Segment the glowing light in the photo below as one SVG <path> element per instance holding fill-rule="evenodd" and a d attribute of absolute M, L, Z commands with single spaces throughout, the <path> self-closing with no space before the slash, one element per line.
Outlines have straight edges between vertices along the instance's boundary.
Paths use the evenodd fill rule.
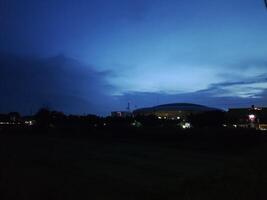
<path fill-rule="evenodd" d="M 163 118 L 159 116 L 158 119 L 162 119 Z"/>
<path fill-rule="evenodd" d="M 184 129 L 186 129 L 191 128 L 191 124 L 187 122 L 183 124 L 182 127 Z"/>
<path fill-rule="evenodd" d="M 248 116 L 250 121 L 253 122 L 255 121 L 256 117 L 254 114 L 251 114 Z"/>
<path fill-rule="evenodd" d="M 25 121 L 25 125 L 26 124 L 30 126 L 34 125 L 33 124 L 33 121 L 29 120 L 31 121 Z"/>
<path fill-rule="evenodd" d="M 134 126 L 138 128 L 142 126 L 142 124 L 140 122 L 136 121 L 132 123 L 132 126 Z"/>
<path fill-rule="evenodd" d="M 262 131 L 267 131 L 267 124 L 260 124 L 259 129 Z"/>
<path fill-rule="evenodd" d="M 9 122 L 0 122 L 1 125 L 8 125 L 12 123 Z"/>
<path fill-rule="evenodd" d="M 180 118 L 178 115 L 177 119 L 179 120 Z"/>

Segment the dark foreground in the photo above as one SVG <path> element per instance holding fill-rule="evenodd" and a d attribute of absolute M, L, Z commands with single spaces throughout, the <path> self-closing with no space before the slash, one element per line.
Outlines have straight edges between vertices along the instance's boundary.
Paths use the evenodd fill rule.
<path fill-rule="evenodd" d="M 218 132 L 214 130 L 204 130 L 204 134 L 200 130 L 175 133 L 149 133 L 145 131 L 132 133 L 119 133 L 113 134 L 105 133 L 91 134 L 91 136 L 67 137 L 39 134 L 0 133 L 0 199 L 84 199 L 203 199 L 267 199 L 267 138 L 263 132 L 222 130 Z"/>

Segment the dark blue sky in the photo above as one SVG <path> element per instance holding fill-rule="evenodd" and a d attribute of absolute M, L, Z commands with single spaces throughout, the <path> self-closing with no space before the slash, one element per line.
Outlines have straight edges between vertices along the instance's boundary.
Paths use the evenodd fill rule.
<path fill-rule="evenodd" d="M 0 112 L 15 110 L 25 113 L 34 112 L 41 106 L 46 106 L 71 113 L 94 113 L 104 115 L 108 114 L 111 110 L 125 109 L 127 102 L 131 102 L 132 108 L 172 102 L 187 102 L 198 103 L 223 108 L 256 105 L 267 106 L 267 11 L 262 0 L 197 0 L 93 0 L 1 0 L 0 5 L 0 87 L 1 91 Z"/>

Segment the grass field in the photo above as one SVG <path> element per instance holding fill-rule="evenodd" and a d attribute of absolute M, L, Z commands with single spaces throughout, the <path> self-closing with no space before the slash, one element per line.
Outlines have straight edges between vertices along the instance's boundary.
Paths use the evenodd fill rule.
<path fill-rule="evenodd" d="M 182 135 L 172 134 L 125 134 L 117 135 L 101 134 L 91 137 L 63 137 L 47 135 L 40 135 L 0 134 L 0 157 L 1 161 L 0 170 L 0 199 L 109 199 L 243 199 L 267 199 L 267 144 L 265 135 L 238 134 L 233 137 L 229 134 L 223 135 L 198 134 L 189 132 Z"/>

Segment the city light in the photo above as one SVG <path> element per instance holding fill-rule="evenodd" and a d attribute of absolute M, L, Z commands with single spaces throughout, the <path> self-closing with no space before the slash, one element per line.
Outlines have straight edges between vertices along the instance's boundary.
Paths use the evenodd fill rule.
<path fill-rule="evenodd" d="M 182 127 L 183 129 L 187 129 L 191 128 L 191 124 L 187 122 L 183 124 Z"/>
<path fill-rule="evenodd" d="M 1 125 L 8 125 L 12 123 L 9 122 L 0 122 Z"/>
<path fill-rule="evenodd" d="M 34 125 L 33 124 L 33 121 L 29 120 L 31 121 L 25 121 L 25 125 L 26 124 L 30 126 Z"/>
<path fill-rule="evenodd" d="M 257 117 L 253 114 L 251 114 L 248 116 L 250 121 L 254 122 L 256 118 Z"/>

